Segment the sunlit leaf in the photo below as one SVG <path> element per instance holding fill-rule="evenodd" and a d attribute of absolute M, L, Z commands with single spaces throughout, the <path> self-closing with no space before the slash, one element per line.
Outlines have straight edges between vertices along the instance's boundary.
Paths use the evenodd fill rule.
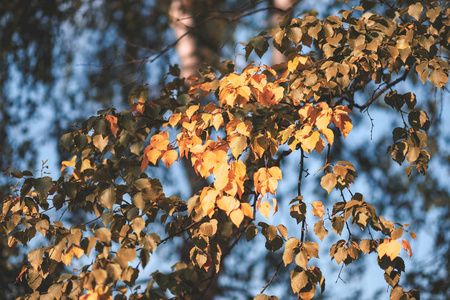
<path fill-rule="evenodd" d="M 269 219 L 269 215 L 271 210 L 271 206 L 269 202 L 265 201 L 263 201 L 259 209 L 260 213 L 265 217 L 268 219 Z"/>
<path fill-rule="evenodd" d="M 412 256 L 412 250 L 410 245 L 408 241 L 407 240 L 403 240 L 402 238 L 402 245 L 403 249 L 405 249 L 410 257 Z"/>
<path fill-rule="evenodd" d="M 310 204 L 313 206 L 312 214 L 322 219 L 323 219 L 324 213 L 324 206 L 322 202 L 320 201 L 315 201 Z"/>
<path fill-rule="evenodd" d="M 60 164 L 62 164 L 62 168 L 61 168 L 60 172 L 63 172 L 66 167 L 74 167 L 76 163 L 77 156 L 75 154 L 71 159 L 70 161 L 64 161 Z"/>
<path fill-rule="evenodd" d="M 393 239 L 384 239 L 384 241 L 378 246 L 377 251 L 380 259 L 385 255 L 389 257 L 392 261 L 393 260 L 400 254 L 401 248 L 400 244 L 397 240 Z"/>

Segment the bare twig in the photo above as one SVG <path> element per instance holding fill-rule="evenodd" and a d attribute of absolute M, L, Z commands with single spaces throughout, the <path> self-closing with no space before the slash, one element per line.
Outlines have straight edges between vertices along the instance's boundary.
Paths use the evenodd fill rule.
<path fill-rule="evenodd" d="M 270 285 L 274 279 L 282 265 L 283 261 L 281 261 L 278 265 L 273 275 L 269 281 L 263 288 L 260 293 L 260 294 L 264 294 L 263 293 Z"/>

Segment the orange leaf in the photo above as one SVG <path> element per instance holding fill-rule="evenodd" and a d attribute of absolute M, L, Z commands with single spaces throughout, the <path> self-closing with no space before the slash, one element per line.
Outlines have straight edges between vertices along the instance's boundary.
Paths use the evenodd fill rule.
<path fill-rule="evenodd" d="M 274 206 L 274 210 L 273 214 L 274 214 L 278 211 L 278 207 L 277 200 L 274 198 L 272 198 L 273 206 Z"/>
<path fill-rule="evenodd" d="M 405 249 L 410 257 L 412 256 L 412 250 L 410 245 L 408 241 L 404 240 L 402 240 L 402 245 L 403 249 Z"/>
<path fill-rule="evenodd" d="M 107 115 L 106 118 L 110 123 L 111 125 L 111 130 L 112 134 L 116 137 L 119 128 L 117 123 L 118 121 L 117 117 L 116 117 L 112 115 Z"/>
<path fill-rule="evenodd" d="M 320 201 L 315 201 L 310 204 L 313 206 L 313 212 L 312 210 L 313 215 L 322 219 L 323 219 L 324 213 L 324 206 L 322 202 Z"/>
<path fill-rule="evenodd" d="M 176 150 L 169 150 L 165 152 L 161 159 L 166 165 L 169 169 L 173 162 L 177 160 L 178 154 Z"/>
<path fill-rule="evenodd" d="M 321 153 L 325 147 L 325 143 L 323 139 L 319 138 L 319 139 L 314 149 L 317 153 L 321 154 Z"/>
<path fill-rule="evenodd" d="M 260 205 L 259 210 L 262 215 L 268 219 L 269 219 L 269 215 L 271 208 L 271 206 L 269 202 L 265 201 Z"/>
<path fill-rule="evenodd" d="M 76 157 L 77 159 L 76 154 L 75 157 L 74 155 L 70 161 L 63 161 L 62 164 L 61 172 L 63 172 L 63 170 L 67 167 L 74 167 L 76 163 Z"/>
<path fill-rule="evenodd" d="M 150 150 L 145 152 L 147 153 L 145 154 L 148 160 L 149 161 L 156 165 L 157 161 L 160 157 L 162 153 L 160 150 L 156 149 L 150 149 Z"/>
<path fill-rule="evenodd" d="M 148 166 L 149 162 L 148 158 L 146 154 L 144 154 L 143 159 L 141 165 L 141 171 L 143 172 Z"/>
<path fill-rule="evenodd" d="M 245 216 L 250 217 L 248 218 L 253 219 L 253 210 L 249 203 L 241 203 L 240 209 L 241 209 L 244 215 Z"/>
<path fill-rule="evenodd" d="M 72 248 L 71 250 L 77 259 L 78 259 L 84 254 L 84 250 L 81 248 L 77 246 L 73 245 L 72 244 Z"/>
<path fill-rule="evenodd" d="M 231 221 L 239 228 L 239 227 L 242 222 L 244 218 L 244 216 L 243 212 L 239 209 L 234 209 L 236 210 L 231 211 L 230 216 Z"/>

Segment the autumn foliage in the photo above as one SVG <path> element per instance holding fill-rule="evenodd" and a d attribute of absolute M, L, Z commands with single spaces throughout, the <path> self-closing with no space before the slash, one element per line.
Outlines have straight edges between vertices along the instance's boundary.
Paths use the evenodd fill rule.
<path fill-rule="evenodd" d="M 148 86 L 135 86 L 128 99 L 130 110 L 119 112 L 112 108 L 101 111 L 61 138 L 61 147 L 71 153 L 71 160 L 63 161 L 60 178 L 36 177 L 29 171 L 12 171 L 11 176 L 22 180 L 14 195 L 3 201 L 0 230 L 7 238 L 10 246 L 25 245 L 40 235 L 50 238 L 47 245 L 30 251 L 18 280 L 26 280 L 33 292 L 30 299 L 77 299 L 167 299 L 166 290 L 181 299 L 197 299 L 204 294 L 215 273 L 220 272 L 224 253 L 230 252 L 243 235 L 249 241 L 259 234 L 265 237 L 267 250 L 277 252 L 290 273 L 290 284 L 293 293 L 304 299 L 311 299 L 318 289 L 325 291 L 325 279 L 312 258 L 319 259 L 319 246 L 311 236 L 316 235 L 321 241 L 332 231 L 335 239 L 329 253 L 333 261 L 347 266 L 363 255 L 375 254 L 371 256 L 385 272 L 385 280 L 392 288 L 391 299 L 419 299 L 417 290 L 406 291 L 399 285 L 405 262 L 399 255 L 403 249 L 411 257 L 412 251 L 408 240 L 415 237 L 406 224 L 395 223 L 382 217 L 362 194 L 353 190 L 352 185 L 357 178 L 357 171 L 350 161 L 331 160 L 329 153 L 335 141 L 352 134 L 352 115 L 366 109 L 381 97 L 406 120 L 403 127 L 393 128 L 393 143 L 389 148 L 392 158 L 401 165 L 407 159 L 406 175 L 416 170 L 424 174 L 428 168 L 427 131 L 430 122 L 425 111 L 419 110 L 414 93 L 400 94 L 394 90 L 396 84 L 412 75 L 441 89 L 448 80 L 448 63 L 437 55 L 438 49 L 449 50 L 449 10 L 423 2 L 398 8 L 396 17 L 387 18 L 367 12 L 371 3 L 363 1 L 363 5 L 322 20 L 308 14 L 284 23 L 253 38 L 245 47 L 247 59 L 254 50 L 261 57 L 271 44 L 287 56 L 287 62 L 272 66 L 251 62 L 241 72 L 233 69 L 220 74 L 211 68 L 203 69 L 199 78 L 189 78 L 189 88 L 186 92 L 184 79 L 178 78 L 179 70 L 172 66 L 170 73 L 172 80 L 167 82 L 159 99 L 148 99 Z M 298 224 L 297 236 L 289 232 L 283 224 L 271 225 L 264 222 L 254 223 L 258 213 L 270 221 L 278 210 L 277 189 L 286 176 L 280 163 L 289 155 L 298 155 L 300 163 L 298 194 L 289 204 L 290 215 Z M 153 176 L 152 169 L 163 164 L 169 169 L 179 160 L 187 160 L 199 178 L 207 179 L 211 183 L 187 199 L 165 195 L 161 182 Z M 174 266 L 171 273 L 140 274 L 139 264 L 144 267 L 167 241 L 185 234 L 192 240 L 189 263 L 180 262 Z M 322 189 L 340 196 L 339 202 L 304 200 L 300 190 L 305 173 L 304 161 L 312 151 L 322 155 L 324 164 L 318 172 Z M 91 219 L 81 224 L 65 224 L 50 217 L 49 210 L 76 210 L 84 211 Z M 91 261 L 81 269 L 61 274 L 58 266 L 70 267 L 72 261 L 85 256 Z M 373 90 L 362 104 L 356 101 L 354 94 L 365 88 Z M 149 225 L 155 222 L 165 225 L 165 236 L 158 236 Z M 149 278 L 146 289 L 134 290 L 137 278 Z M 254 299 L 275 299 L 263 294 L 264 289 Z M 314 224 L 307 224 L 306 214 L 314 216 Z"/>

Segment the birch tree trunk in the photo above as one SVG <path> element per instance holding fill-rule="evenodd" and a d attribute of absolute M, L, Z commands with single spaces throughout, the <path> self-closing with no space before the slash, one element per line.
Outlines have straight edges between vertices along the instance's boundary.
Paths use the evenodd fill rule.
<path fill-rule="evenodd" d="M 188 8 L 189 6 L 193 5 L 192 1 L 184 0 L 172 0 L 169 13 L 171 20 L 171 25 L 174 30 L 175 36 L 178 41 L 176 48 L 178 54 L 180 58 L 181 68 L 181 78 L 188 78 L 189 76 L 197 74 L 199 66 L 199 60 L 197 48 L 197 42 L 195 36 L 188 31 L 195 26 L 194 18 Z"/>
<path fill-rule="evenodd" d="M 272 15 L 272 27 L 274 27 L 278 25 L 283 19 L 286 15 L 286 12 L 292 6 L 294 1 L 292 0 L 274 0 L 273 5 L 277 8 L 282 10 L 285 11 L 285 12 L 281 12 L 277 11 Z M 279 51 L 277 49 L 273 48 L 272 57 L 272 64 L 278 64 L 286 61 L 286 57 Z M 292 16 L 292 11 L 291 9 L 288 13 Z"/>

